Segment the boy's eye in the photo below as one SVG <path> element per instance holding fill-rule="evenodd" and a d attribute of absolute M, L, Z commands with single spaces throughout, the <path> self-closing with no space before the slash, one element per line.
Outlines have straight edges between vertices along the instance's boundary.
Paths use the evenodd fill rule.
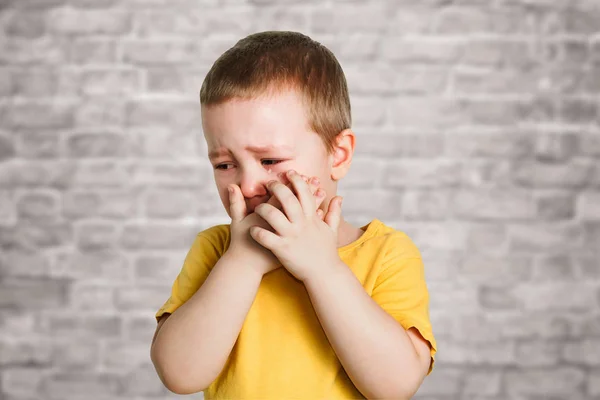
<path fill-rule="evenodd" d="M 275 165 L 281 162 L 285 161 L 285 160 L 265 159 L 261 161 L 264 162 L 273 162 L 272 164 L 270 163 L 265 165 Z M 233 164 L 227 163 L 223 163 L 225 164 L 220 164 L 216 166 L 215 165 L 215 169 L 227 170 L 231 168 L 225 168 L 228 166 Z"/>

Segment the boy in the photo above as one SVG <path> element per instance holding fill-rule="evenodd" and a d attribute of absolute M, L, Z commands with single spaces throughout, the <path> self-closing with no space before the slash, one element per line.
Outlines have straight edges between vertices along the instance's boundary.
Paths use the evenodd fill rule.
<path fill-rule="evenodd" d="M 248 35 L 214 62 L 203 83 L 200 94 L 203 129 L 220 198 L 231 219 L 231 224 L 214 226 L 198 234 L 173 285 L 171 296 L 156 314 L 158 324 L 150 354 L 162 382 L 174 393 L 189 394 L 204 390 L 206 399 L 279 399 L 362 398 L 409 399 L 432 370 L 436 345 L 428 318 L 428 295 L 420 252 L 408 236 L 375 219 L 358 229 L 341 217 L 341 197 L 335 196 L 338 181 L 346 175 L 353 156 L 355 137 L 350 128 L 350 102 L 344 73 L 333 54 L 324 46 L 297 32 L 270 31 Z"/>

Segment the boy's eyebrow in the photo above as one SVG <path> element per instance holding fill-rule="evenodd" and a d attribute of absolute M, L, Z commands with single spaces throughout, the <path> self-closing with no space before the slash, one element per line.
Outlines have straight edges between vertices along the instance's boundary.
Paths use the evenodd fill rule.
<path fill-rule="evenodd" d="M 278 150 L 290 151 L 294 148 L 290 147 L 292 146 L 282 145 L 277 146 L 273 145 L 267 145 L 263 146 L 246 146 L 244 149 L 256 153 L 265 153 Z M 223 149 L 218 149 L 214 150 L 209 153 L 209 160 L 226 154 L 232 154 L 229 150 L 221 148 Z"/>

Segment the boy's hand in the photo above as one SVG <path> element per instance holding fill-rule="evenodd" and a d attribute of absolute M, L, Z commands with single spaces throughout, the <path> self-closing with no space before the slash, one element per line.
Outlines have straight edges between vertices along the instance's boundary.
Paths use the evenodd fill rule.
<path fill-rule="evenodd" d="M 275 231 L 274 232 L 263 226 L 255 225 L 251 227 L 250 234 L 253 239 L 274 254 L 288 271 L 298 279 L 304 281 L 315 274 L 319 274 L 319 270 L 333 266 L 340 260 L 337 248 L 337 234 L 341 213 L 341 197 L 337 196 L 330 201 L 328 210 L 323 221 L 316 213 L 316 207 L 311 195 L 310 189 L 301 176 L 293 172 L 288 176 L 298 197 L 294 194 L 290 188 L 278 181 L 272 181 L 266 186 L 280 202 L 285 213 L 267 202 L 257 206 L 254 211 L 262 217 Z"/>
<path fill-rule="evenodd" d="M 234 190 L 233 194 L 229 193 L 230 205 L 230 213 L 232 220 L 230 227 L 231 231 L 231 237 L 228 253 L 240 254 L 241 258 L 251 267 L 255 269 L 263 275 L 282 266 L 281 264 L 272 252 L 257 243 L 251 238 L 249 230 L 251 226 L 260 226 L 266 229 L 271 229 L 268 223 L 260 216 L 254 212 L 247 215 L 247 207 L 239 186 L 235 185 L 230 185 Z M 273 207 L 277 208 L 281 208 L 281 204 L 275 196 L 271 196 L 267 203 Z M 320 198 L 313 194 L 315 207 L 319 207 L 324 199 L 324 195 Z M 317 191 L 317 186 L 311 183 L 311 194 Z M 289 182 L 287 186 L 292 186 Z"/>

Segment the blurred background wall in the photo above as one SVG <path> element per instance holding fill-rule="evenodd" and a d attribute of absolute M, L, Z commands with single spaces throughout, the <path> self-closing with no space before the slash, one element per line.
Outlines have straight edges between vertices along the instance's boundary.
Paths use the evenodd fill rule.
<path fill-rule="evenodd" d="M 3 0 L 0 13 L 0 400 L 65 399 L 180 399 L 163 388 L 149 359 L 149 347 L 156 325 L 154 314 L 165 300 L 196 233 L 215 224 L 229 222 L 217 195 L 200 123 L 198 93 L 205 74 L 218 56 L 245 35 L 262 30 L 298 30 L 329 47 L 337 56 L 349 79 L 357 146 L 351 171 L 340 187 L 347 219 L 360 226 L 376 218 L 410 235 L 423 254 L 431 300 L 431 319 L 439 347 L 436 367 L 416 396 L 422 399 L 600 399 L 600 0 L 389 0 L 383 1 L 163 0 Z"/>

